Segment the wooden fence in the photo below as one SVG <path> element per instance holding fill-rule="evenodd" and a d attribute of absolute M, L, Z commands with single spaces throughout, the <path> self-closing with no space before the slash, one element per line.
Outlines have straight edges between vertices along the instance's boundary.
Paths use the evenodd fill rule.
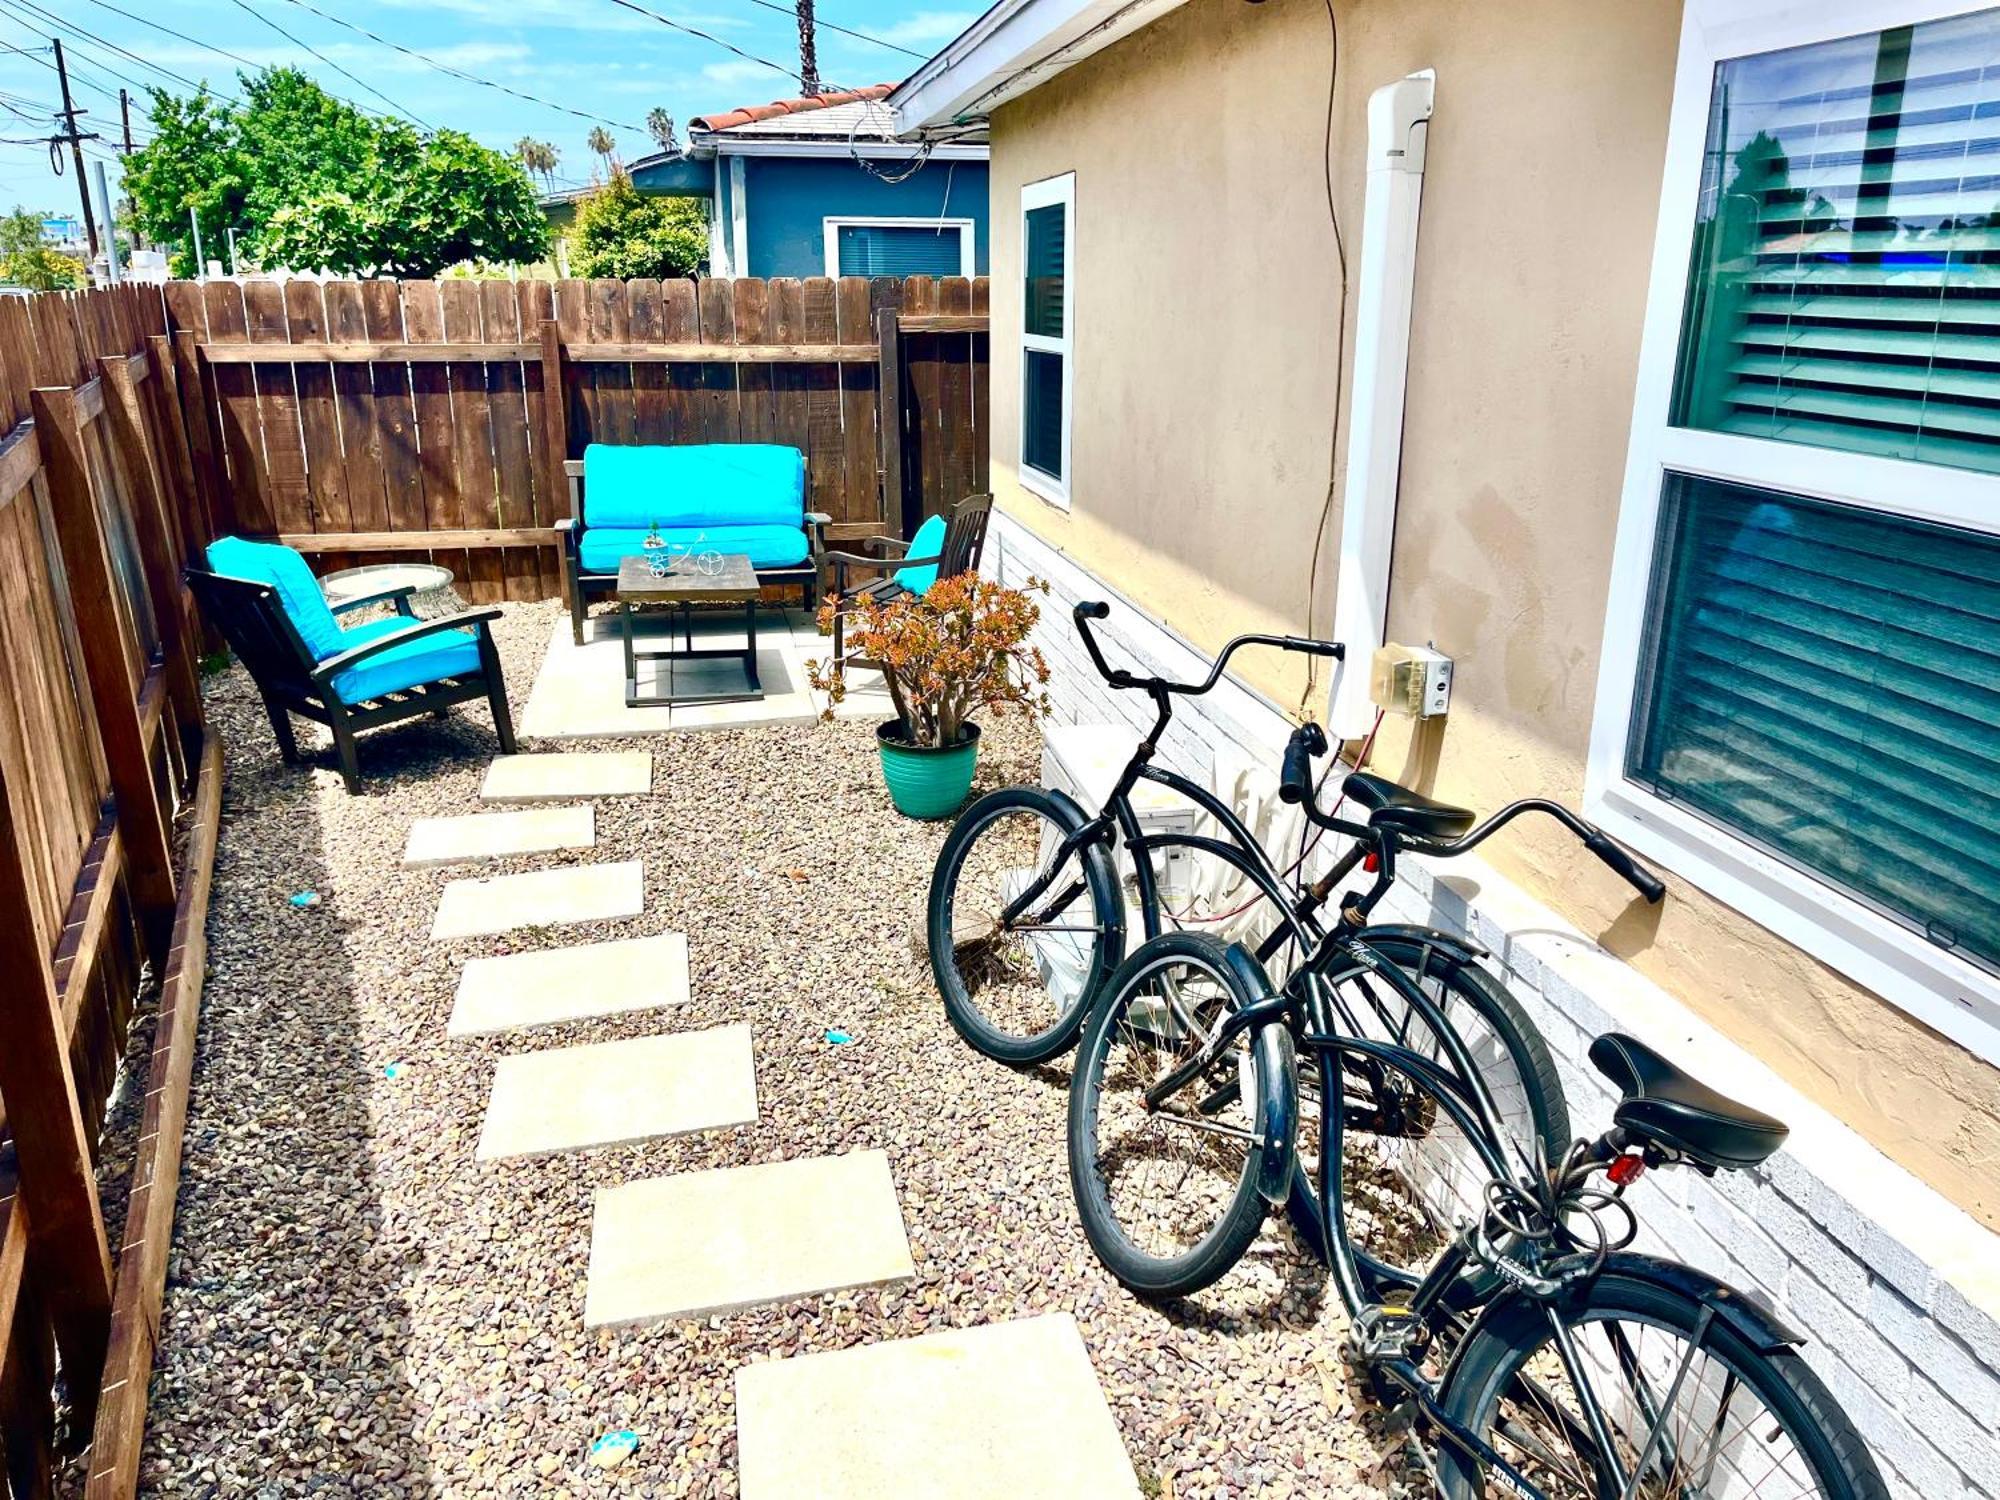
<path fill-rule="evenodd" d="M 0 1441 L 7 1491 L 24 1498 L 49 1494 L 61 1416 L 72 1447 L 87 1442 L 90 1496 L 128 1495 L 136 1482 L 143 1411 L 164 1282 L 204 956 L 203 927 L 219 817 L 221 749 L 202 719 L 195 660 L 196 621 L 178 570 L 191 549 L 207 541 L 208 509 L 183 421 L 181 376 L 157 291 L 127 290 L 0 300 L 0 951 L 0 1239 Z M 141 996 L 159 1000 L 154 1045 L 143 1065 L 143 1116 L 116 1254 L 96 1179 L 101 1125 Z"/>
<path fill-rule="evenodd" d="M 450 567 L 472 602 L 553 597 L 560 586 L 550 525 L 570 512 L 562 464 L 589 444 L 738 441 L 790 443 L 808 454 L 808 507 L 833 516 L 833 537 L 898 531 L 986 486 L 986 281 L 981 278 L 672 280 L 172 283 L 165 291 L 166 312 L 187 377 L 202 388 L 212 421 L 192 439 L 218 477 L 219 523 L 311 551 L 321 571 L 417 550 Z"/>

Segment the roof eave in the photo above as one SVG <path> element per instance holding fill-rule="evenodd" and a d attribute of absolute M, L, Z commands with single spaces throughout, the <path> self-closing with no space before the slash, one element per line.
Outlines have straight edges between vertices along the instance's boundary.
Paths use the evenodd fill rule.
<path fill-rule="evenodd" d="M 904 138 L 917 138 L 988 117 L 993 109 L 1031 90 L 1063 70 L 1181 6 L 1186 0 L 999 0 L 966 31 L 920 67 L 888 96 Z"/>

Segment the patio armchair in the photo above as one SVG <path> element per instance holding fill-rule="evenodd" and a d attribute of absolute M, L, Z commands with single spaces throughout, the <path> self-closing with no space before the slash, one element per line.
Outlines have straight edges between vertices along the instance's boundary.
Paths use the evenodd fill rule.
<path fill-rule="evenodd" d="M 581 460 L 567 460 L 572 515 L 555 523 L 561 558 L 563 595 L 571 616 L 574 643 L 583 645 L 583 626 L 591 598 L 614 592 L 620 564 L 627 556 L 644 555 L 646 538 L 655 531 L 668 547 L 701 548 L 747 556 L 762 585 L 798 584 L 811 608 L 826 515 L 805 510 L 806 460 L 801 450 L 783 445 L 744 443 L 641 445 L 592 443 Z"/>
<path fill-rule="evenodd" d="M 303 557 L 289 547 L 225 536 L 207 547 L 208 569 L 187 568 L 185 578 L 196 600 L 256 682 L 285 763 L 296 763 L 299 755 L 289 715 L 298 714 L 330 727 L 345 788 L 351 794 L 360 791 L 356 733 L 428 714 L 443 719 L 454 704 L 484 697 L 489 704 L 502 754 L 515 754 L 516 746 L 501 665 L 488 628 L 500 612 L 491 606 L 426 621 L 412 617 L 407 586 L 346 603 L 338 613 L 328 605 Z M 391 617 L 342 626 L 336 614 L 379 601 L 395 607 Z"/>
<path fill-rule="evenodd" d="M 859 538 L 847 545 L 861 550 L 824 550 L 819 556 L 821 598 L 836 600 L 833 624 L 833 662 L 836 673 L 844 668 L 844 618 L 862 599 L 883 603 L 926 592 L 935 581 L 978 570 L 993 496 L 980 493 L 961 500 L 948 515 L 930 515 L 908 541 L 884 535 Z M 875 574 L 864 582 L 850 582 L 852 575 Z"/>

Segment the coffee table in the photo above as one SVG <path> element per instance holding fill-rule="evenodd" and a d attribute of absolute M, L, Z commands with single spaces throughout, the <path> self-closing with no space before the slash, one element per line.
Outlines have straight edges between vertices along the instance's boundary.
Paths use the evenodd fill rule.
<path fill-rule="evenodd" d="M 693 558 L 682 558 L 664 578 L 651 576 L 648 556 L 630 556 L 621 561 L 615 586 L 623 644 L 626 706 L 636 707 L 660 704 L 761 700 L 764 696 L 757 665 L 757 605 L 761 586 L 747 555 L 722 554 L 722 568 L 712 573 L 702 572 Z M 743 647 L 697 648 L 693 644 L 691 606 L 698 603 L 739 604 L 743 607 L 746 643 Z M 747 686 L 741 690 L 700 689 L 685 693 L 676 691 L 674 665 L 681 661 L 732 658 L 742 661 Z M 666 605 L 680 613 L 685 646 L 668 645 L 665 649 L 638 650 L 634 642 L 636 609 L 645 605 Z M 665 692 L 640 693 L 637 668 L 641 659 L 667 662 Z"/>

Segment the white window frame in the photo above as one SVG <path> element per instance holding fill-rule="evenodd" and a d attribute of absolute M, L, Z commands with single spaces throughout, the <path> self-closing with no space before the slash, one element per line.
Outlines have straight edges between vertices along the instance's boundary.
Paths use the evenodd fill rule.
<path fill-rule="evenodd" d="M 1073 171 L 1024 185 L 1021 191 L 1020 256 L 1023 285 L 1025 278 L 1028 238 L 1027 218 L 1031 210 L 1058 205 L 1064 207 L 1064 268 L 1063 328 L 1060 337 L 1028 334 L 1025 330 L 1025 304 L 1020 338 L 1023 354 L 1020 373 L 1022 388 L 1017 437 L 1017 475 L 1021 486 L 1061 509 L 1070 509 L 1073 482 L 1072 418 L 1075 383 L 1074 350 L 1074 318 L 1077 288 L 1075 242 L 1075 175 Z M 1057 354 L 1063 359 L 1060 477 L 1031 466 L 1025 458 L 1025 376 L 1027 351 Z"/>
<path fill-rule="evenodd" d="M 1714 69 L 1720 61 L 1991 8 L 1995 0 L 1824 0 L 1808 7 L 1793 0 L 1686 0 L 1677 70 L 1586 777 L 1586 810 L 1602 826 L 1637 850 L 1978 1055 L 2000 1066 L 2000 979 L 1808 873 L 1627 779 L 1624 773 L 1664 486 L 1669 471 L 1749 485 L 2000 534 L 2000 477 L 1960 469 L 1669 425 Z"/>
<path fill-rule="evenodd" d="M 838 233 L 843 227 L 873 227 L 957 230 L 960 241 L 960 267 L 957 274 L 970 278 L 975 274 L 975 222 L 972 218 L 927 216 L 907 217 L 881 216 L 828 216 L 823 219 L 823 239 L 826 275 L 836 279 L 842 274 L 839 268 Z"/>

